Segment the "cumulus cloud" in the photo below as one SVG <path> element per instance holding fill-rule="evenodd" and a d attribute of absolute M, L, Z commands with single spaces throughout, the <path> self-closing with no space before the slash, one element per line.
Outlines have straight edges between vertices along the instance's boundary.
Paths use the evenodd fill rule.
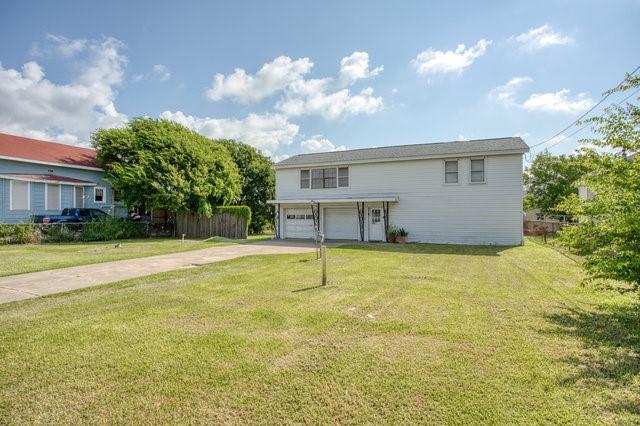
<path fill-rule="evenodd" d="M 489 94 L 489 98 L 501 103 L 506 107 L 518 107 L 530 111 L 539 111 L 557 113 L 581 113 L 593 106 L 596 103 L 585 93 L 580 93 L 572 97 L 569 89 L 564 88 L 556 92 L 540 93 L 531 94 L 526 100 L 520 102 L 516 99 L 518 92 L 523 85 L 532 81 L 531 77 L 515 77 L 504 85 L 494 88 Z"/>
<path fill-rule="evenodd" d="M 309 80 L 301 80 L 291 85 L 287 90 L 284 98 L 276 104 L 276 109 L 288 116 L 319 115 L 328 120 L 333 120 L 347 115 L 372 114 L 383 109 L 383 101 L 381 97 L 375 97 L 371 86 L 353 95 L 349 89 L 331 90 L 332 79 L 311 79 Z"/>
<path fill-rule="evenodd" d="M 369 64 L 369 56 L 368 52 L 356 51 L 349 56 L 342 58 L 340 62 L 341 67 L 340 70 L 340 81 L 345 85 L 349 85 L 360 79 L 370 78 L 376 76 L 382 72 L 384 68 L 383 66 L 379 66 L 371 70 Z"/>
<path fill-rule="evenodd" d="M 246 143 L 259 149 L 267 155 L 271 155 L 282 146 L 291 144 L 298 133 L 299 126 L 288 121 L 287 117 L 280 114 L 250 114 L 243 119 L 198 117 L 185 114 L 181 111 L 165 111 L 159 117 L 174 121 L 207 137 L 233 139 Z"/>
<path fill-rule="evenodd" d="M 516 36 L 512 36 L 511 39 L 521 44 L 525 48 L 529 50 L 537 50 L 556 45 L 567 45 L 573 43 L 573 39 L 572 38 L 554 30 L 550 25 L 546 24 L 539 27 L 530 29 L 526 32 Z"/>
<path fill-rule="evenodd" d="M 219 74 L 215 76 L 212 85 L 207 91 L 207 96 L 214 101 L 228 98 L 241 103 L 255 102 L 279 92 L 283 95 L 275 105 L 276 111 L 290 117 L 306 115 L 318 115 L 330 120 L 350 115 L 371 114 L 383 109 L 382 97 L 373 96 L 373 89 L 369 87 L 354 93 L 343 86 L 351 85 L 358 80 L 378 75 L 382 70 L 382 66 L 370 70 L 369 63 L 369 56 L 367 52 L 356 52 L 342 59 L 338 78 L 304 79 L 304 77 L 314 65 L 308 58 L 293 60 L 289 57 L 281 56 L 266 64 L 254 75 L 247 74 L 244 69 L 236 69 L 233 74 L 226 76 Z"/>
<path fill-rule="evenodd" d="M 272 62 L 265 63 L 255 75 L 247 74 L 244 69 L 236 68 L 234 72 L 226 76 L 222 74 L 216 74 L 210 87 L 206 93 L 209 99 L 216 101 L 224 99 L 230 99 L 242 103 L 257 102 L 282 90 L 288 85 L 300 79 L 312 69 L 313 63 L 307 58 L 302 58 L 295 60 L 285 56 L 276 57 Z"/>
<path fill-rule="evenodd" d="M 87 145 L 90 133 L 98 127 L 114 127 L 122 124 L 126 119 L 125 115 L 117 111 L 114 103 L 117 93 L 115 89 L 122 81 L 127 59 L 120 51 L 125 47 L 119 40 L 108 37 L 98 40 L 73 40 L 60 36 L 49 35 L 47 41 L 53 44 L 55 53 L 67 57 L 83 55 L 78 62 L 80 73 L 68 84 L 57 84 L 45 78 L 45 72 L 41 65 L 34 61 L 25 63 L 20 70 L 4 67 L 0 63 L 0 130 L 4 132 L 38 138 L 55 140 L 66 143 Z"/>
<path fill-rule="evenodd" d="M 441 51 L 430 48 L 418 54 L 412 61 L 417 73 L 421 75 L 430 75 L 452 73 L 461 74 L 463 70 L 471 65 L 476 59 L 484 54 L 493 41 L 489 40 L 481 39 L 473 46 L 466 48 L 464 44 L 459 44 L 455 50 Z"/>
<path fill-rule="evenodd" d="M 525 84 L 530 82 L 533 80 L 529 77 L 515 77 L 510 80 L 504 85 L 496 87 L 490 92 L 489 97 L 503 104 L 508 107 L 516 105 L 516 101 L 515 97 L 520 88 Z"/>
<path fill-rule="evenodd" d="M 531 95 L 522 105 L 524 109 L 532 111 L 558 112 L 573 113 L 582 113 L 591 107 L 596 103 L 585 93 L 579 93 L 577 96 L 571 97 L 569 89 L 562 89 L 556 92 L 546 93 L 536 93 Z"/>
<path fill-rule="evenodd" d="M 332 143 L 329 139 L 322 137 L 322 135 L 317 135 L 305 140 L 300 143 L 302 150 L 306 153 L 326 152 L 335 151 L 342 151 L 348 149 L 343 145 L 337 146 Z"/>

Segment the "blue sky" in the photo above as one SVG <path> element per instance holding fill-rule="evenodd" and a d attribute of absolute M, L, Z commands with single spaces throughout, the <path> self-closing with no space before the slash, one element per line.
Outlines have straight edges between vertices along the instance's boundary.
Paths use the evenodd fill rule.
<path fill-rule="evenodd" d="M 599 100 L 603 91 L 615 85 L 640 63 L 640 1 L 605 2 L 536 1 L 438 2 L 327 1 L 233 2 L 50 2 L 6 1 L 0 8 L 0 131 L 50 139 L 73 144 L 85 144 L 94 128 L 120 125 L 128 118 L 143 116 L 172 118 L 208 136 L 237 138 L 256 146 L 276 160 L 299 152 L 520 135 L 531 145 L 550 137 Z M 553 153 L 572 152 L 583 133 L 552 148 Z"/>

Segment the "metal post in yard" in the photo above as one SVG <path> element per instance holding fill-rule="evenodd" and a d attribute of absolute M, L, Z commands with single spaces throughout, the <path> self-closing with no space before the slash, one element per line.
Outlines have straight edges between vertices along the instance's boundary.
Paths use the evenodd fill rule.
<path fill-rule="evenodd" d="M 322 261 L 322 286 L 326 286 L 327 282 L 327 278 L 326 259 L 326 247 L 323 240 L 320 248 Z"/>

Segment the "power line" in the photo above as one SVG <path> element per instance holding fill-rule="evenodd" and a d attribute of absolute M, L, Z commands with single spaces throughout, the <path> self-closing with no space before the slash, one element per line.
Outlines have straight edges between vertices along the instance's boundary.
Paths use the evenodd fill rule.
<path fill-rule="evenodd" d="M 579 121 L 605 101 L 614 91 L 610 91 L 604 95 L 601 100 L 584 113 L 570 124 L 552 136 L 541 142 L 536 144 L 529 147 L 532 148 L 542 145 L 548 142 L 566 131 L 575 125 Z M 614 90 L 618 88 L 631 76 L 640 70 L 640 66 L 638 66 L 619 83 Z"/>
<path fill-rule="evenodd" d="M 548 149 L 557 145 L 572 137 L 573 136 L 586 128 L 591 124 L 587 123 L 570 134 L 555 142 L 551 144 L 547 147 L 544 149 Z M 623 99 L 615 104 L 615 106 L 618 106 L 640 92 L 640 88 L 639 88 Z"/>

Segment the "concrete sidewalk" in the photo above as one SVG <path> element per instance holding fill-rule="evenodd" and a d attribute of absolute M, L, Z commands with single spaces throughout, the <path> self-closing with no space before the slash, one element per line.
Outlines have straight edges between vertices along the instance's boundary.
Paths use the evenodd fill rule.
<path fill-rule="evenodd" d="M 213 247 L 206 249 L 116 261 L 23 274 L 4 277 L 0 277 L 0 304 L 25 299 L 83 288 L 174 270 L 212 263 L 250 255 L 281 254 L 292 254 L 312 252 L 316 249 L 314 244 L 306 241 L 265 241 L 253 243 Z"/>

